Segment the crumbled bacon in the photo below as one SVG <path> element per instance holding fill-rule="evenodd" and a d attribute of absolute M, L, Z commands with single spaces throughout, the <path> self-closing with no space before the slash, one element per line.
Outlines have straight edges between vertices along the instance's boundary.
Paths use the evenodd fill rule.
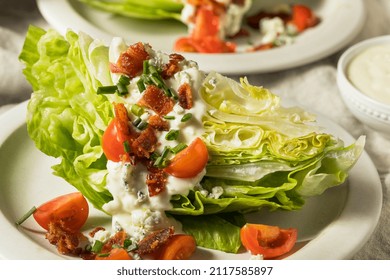
<path fill-rule="evenodd" d="M 171 78 L 174 74 L 180 71 L 180 68 L 179 63 L 184 60 L 184 57 L 182 55 L 173 53 L 169 57 L 169 63 L 165 64 L 162 69 L 161 76 L 164 78 L 162 79 L 167 79 Z"/>
<path fill-rule="evenodd" d="M 135 155 L 136 156 L 142 158 L 149 158 L 151 153 L 153 153 L 156 147 L 158 140 L 154 130 L 152 127 L 148 126 L 145 130 L 143 130 L 139 136 L 131 143 L 132 151 Z"/>
<path fill-rule="evenodd" d="M 89 236 L 93 238 L 97 232 L 102 230 L 103 232 L 105 229 L 106 228 L 99 226 L 95 228 L 90 232 L 89 231 Z"/>
<path fill-rule="evenodd" d="M 152 197 L 159 194 L 165 190 L 166 182 L 167 181 L 166 174 L 162 169 L 154 168 L 152 169 L 148 169 L 149 172 L 146 179 L 146 183 L 148 187 L 148 192 L 150 197 Z"/>
<path fill-rule="evenodd" d="M 152 115 L 148 120 L 149 125 L 155 129 L 159 131 L 168 131 L 169 129 L 169 122 L 165 120 L 163 120 L 160 116 L 156 115 Z"/>
<path fill-rule="evenodd" d="M 111 251 L 113 247 L 117 246 L 122 247 L 124 246 L 124 242 L 128 237 L 125 231 L 119 231 L 113 236 L 104 244 L 100 253 L 107 253 Z"/>
<path fill-rule="evenodd" d="M 192 108 L 193 104 L 192 91 L 191 87 L 188 83 L 184 83 L 179 87 L 178 92 L 179 104 L 182 108 L 187 109 L 188 109 Z"/>
<path fill-rule="evenodd" d="M 149 85 L 144 92 L 144 93 L 141 99 L 139 100 L 138 105 L 147 107 L 151 109 L 159 115 L 161 116 L 166 115 L 170 112 L 172 111 L 174 105 L 174 101 L 164 93 L 164 91 L 156 86 L 152 85 Z"/>
<path fill-rule="evenodd" d="M 48 231 L 46 234 L 46 238 L 49 242 L 57 247 L 58 252 L 62 254 L 66 254 L 78 256 L 82 253 L 82 248 L 79 247 L 79 244 L 87 238 L 80 232 L 76 231 L 78 232 L 71 231 L 65 227 L 63 221 L 60 220 L 55 222 L 50 222 L 48 226 Z"/>
<path fill-rule="evenodd" d="M 148 235 L 139 242 L 138 245 L 137 253 L 141 255 L 146 255 L 154 252 L 159 249 L 162 245 L 166 244 L 173 235 L 174 233 L 174 229 L 173 227 L 169 227 L 164 229 L 153 232 Z"/>
<path fill-rule="evenodd" d="M 120 55 L 116 64 L 111 64 L 110 68 L 111 72 L 116 73 L 120 73 L 128 75 L 131 79 L 137 76 L 143 71 L 143 61 L 149 59 L 149 55 L 145 48 L 144 44 L 139 42 L 133 45 L 132 45 L 124 52 Z"/>

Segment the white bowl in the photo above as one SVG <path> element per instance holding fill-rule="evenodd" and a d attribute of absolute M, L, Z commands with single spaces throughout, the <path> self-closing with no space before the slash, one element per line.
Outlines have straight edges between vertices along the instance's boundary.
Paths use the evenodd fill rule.
<path fill-rule="evenodd" d="M 352 60 L 360 53 L 371 47 L 379 45 L 390 45 L 390 35 L 386 36 L 377 37 L 363 41 L 352 46 L 343 53 L 338 62 L 337 69 L 337 83 L 342 97 L 346 105 L 355 117 L 363 123 L 377 131 L 382 133 L 385 137 L 390 138 L 390 105 L 379 101 L 370 97 L 354 86 L 347 76 L 347 69 Z"/>

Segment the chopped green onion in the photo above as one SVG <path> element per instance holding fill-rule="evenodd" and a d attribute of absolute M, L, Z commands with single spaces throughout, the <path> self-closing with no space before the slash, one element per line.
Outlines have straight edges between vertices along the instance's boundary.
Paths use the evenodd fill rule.
<path fill-rule="evenodd" d="M 167 155 L 168 156 L 170 151 L 170 147 L 166 146 L 163 150 L 161 156 L 160 156 L 155 160 L 154 165 L 155 166 L 159 168 L 162 168 L 167 166 L 169 162 L 167 159 Z"/>
<path fill-rule="evenodd" d="M 192 118 L 192 114 L 191 113 L 187 113 L 182 117 L 181 122 L 185 122 L 191 119 Z"/>
<path fill-rule="evenodd" d="M 131 244 L 132 246 L 132 241 L 130 239 L 126 239 L 125 238 L 123 247 L 126 248 L 128 248 Z"/>
<path fill-rule="evenodd" d="M 98 253 L 102 250 L 103 244 L 104 243 L 99 240 L 96 240 L 91 249 L 91 251 L 95 253 Z"/>
<path fill-rule="evenodd" d="M 176 92 L 171 88 L 168 89 L 169 93 L 169 96 L 173 98 L 174 100 L 178 100 L 178 96 Z"/>
<path fill-rule="evenodd" d="M 148 73 L 149 75 L 149 60 L 144 60 L 143 63 L 143 74 L 147 75 Z"/>
<path fill-rule="evenodd" d="M 141 93 L 146 89 L 145 85 L 144 80 L 145 79 L 141 78 L 137 81 L 137 86 L 140 93 Z"/>
<path fill-rule="evenodd" d="M 98 87 L 97 92 L 97 94 L 114 94 L 117 90 L 118 89 L 116 85 L 112 86 L 104 86 Z"/>
<path fill-rule="evenodd" d="M 166 134 L 165 139 L 169 141 L 177 140 L 179 135 L 179 130 L 171 130 Z"/>
<path fill-rule="evenodd" d="M 136 127 L 141 123 L 142 119 L 138 117 L 139 118 L 137 118 L 131 123 Z"/>
<path fill-rule="evenodd" d="M 122 96 L 127 94 L 128 92 L 127 86 L 121 83 L 118 83 L 117 86 L 118 95 Z"/>
<path fill-rule="evenodd" d="M 158 72 L 157 68 L 153 65 L 149 65 L 148 69 L 150 74 L 152 74 L 152 75 L 156 73 L 157 75 L 158 73 Z"/>
<path fill-rule="evenodd" d="M 30 217 L 37 209 L 34 205 L 30 210 L 26 213 L 17 221 L 16 220 L 16 225 L 20 225 Z"/>
<path fill-rule="evenodd" d="M 159 88 L 163 88 L 165 84 L 164 83 L 159 76 L 154 74 L 155 75 L 151 75 L 150 78 L 154 85 L 158 86 Z"/>
<path fill-rule="evenodd" d="M 144 113 L 144 109 L 140 106 L 136 104 L 133 104 L 131 107 L 131 111 L 134 115 L 139 117 Z"/>
<path fill-rule="evenodd" d="M 172 153 L 176 154 L 185 149 L 188 146 L 184 143 L 179 143 L 179 144 L 172 148 L 171 151 Z"/>
<path fill-rule="evenodd" d="M 127 154 L 128 153 L 132 150 L 131 149 L 128 141 L 125 141 L 123 142 L 124 150 Z"/>
<path fill-rule="evenodd" d="M 111 254 L 109 253 L 101 253 L 103 254 L 98 254 L 99 257 L 107 257 Z"/>
<path fill-rule="evenodd" d="M 164 119 L 169 120 L 174 120 L 175 118 L 175 116 L 170 116 L 167 115 L 163 116 Z"/>
<path fill-rule="evenodd" d="M 137 126 L 136 124 L 137 129 L 142 130 L 144 130 L 148 125 L 148 123 L 146 121 L 142 120 L 141 121 Z"/>
<path fill-rule="evenodd" d="M 130 79 L 129 77 L 125 75 L 121 75 L 118 81 L 120 84 L 126 85 L 126 86 L 130 84 Z"/>

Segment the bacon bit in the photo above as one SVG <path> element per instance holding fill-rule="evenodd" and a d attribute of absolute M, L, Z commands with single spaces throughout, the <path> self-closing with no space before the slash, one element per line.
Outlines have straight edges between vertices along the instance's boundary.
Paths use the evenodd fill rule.
<path fill-rule="evenodd" d="M 153 232 L 148 235 L 139 242 L 138 245 L 137 253 L 142 256 L 156 252 L 162 245 L 166 244 L 173 235 L 174 233 L 174 229 L 173 227 L 169 227 L 164 229 Z"/>
<path fill-rule="evenodd" d="M 128 75 L 131 79 L 137 76 L 142 72 L 143 68 L 143 61 L 149 59 L 149 55 L 145 48 L 144 44 L 140 42 L 136 43 L 136 44 L 129 46 L 129 48 L 119 56 L 117 63 L 110 66 L 111 72 L 116 73 L 120 73 Z"/>
<path fill-rule="evenodd" d="M 149 173 L 147 176 L 146 181 L 148 188 L 149 196 L 152 197 L 159 194 L 165 190 L 166 180 L 167 182 L 166 174 L 163 170 L 163 169 L 154 168 L 152 169 L 148 169 Z"/>
<path fill-rule="evenodd" d="M 97 227 L 90 232 L 89 231 L 89 235 L 92 239 L 94 237 L 97 232 L 103 230 L 101 231 L 105 231 L 105 228 L 100 226 Z"/>
<path fill-rule="evenodd" d="M 82 248 L 78 247 L 80 243 L 87 238 L 80 232 L 73 232 L 66 228 L 63 221 L 60 220 L 55 222 L 50 222 L 48 225 L 48 231 L 46 234 L 46 239 L 52 244 L 56 246 L 59 253 L 62 254 L 68 254 L 78 256 L 82 253 Z"/>
<path fill-rule="evenodd" d="M 159 131 L 168 131 L 170 126 L 169 127 L 169 122 L 164 120 L 159 116 L 158 115 L 154 115 L 149 118 L 148 122 L 151 127 Z"/>
<path fill-rule="evenodd" d="M 149 158 L 151 153 L 153 153 L 156 147 L 158 140 L 152 127 L 148 126 L 145 130 L 143 130 L 139 136 L 131 143 L 132 151 L 135 155 L 136 156 L 140 158 Z"/>
<path fill-rule="evenodd" d="M 191 109 L 193 105 L 192 91 L 191 86 L 187 83 L 185 83 L 181 85 L 178 90 L 178 98 L 179 104 L 182 108 L 187 109 Z"/>
<path fill-rule="evenodd" d="M 112 249 L 114 245 L 117 246 L 123 247 L 124 246 L 124 242 L 127 238 L 127 235 L 125 231 L 118 231 L 115 235 L 110 238 L 103 246 L 101 252 L 102 254 L 107 253 L 109 253 Z"/>
<path fill-rule="evenodd" d="M 169 63 L 165 64 L 162 69 L 161 75 L 163 79 L 168 79 L 172 77 L 173 75 L 179 71 L 180 71 L 179 63 L 184 60 L 184 57 L 182 55 L 178 54 L 172 54 L 168 57 L 170 57 Z"/>
<path fill-rule="evenodd" d="M 164 91 L 156 86 L 152 85 L 149 85 L 146 89 L 141 99 L 139 100 L 138 105 L 147 107 L 151 109 L 159 115 L 162 116 L 166 115 L 173 110 L 174 102 L 172 99 L 165 95 Z"/>

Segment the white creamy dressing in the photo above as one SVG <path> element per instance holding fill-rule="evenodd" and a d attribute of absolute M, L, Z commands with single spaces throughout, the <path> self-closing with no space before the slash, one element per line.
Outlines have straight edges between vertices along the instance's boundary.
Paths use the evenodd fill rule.
<path fill-rule="evenodd" d="M 386 45 L 381 45 L 369 47 L 369 48 L 359 54 L 352 60 L 347 69 L 347 75 L 350 81 L 361 91 L 368 96 L 376 100 L 390 105 L 390 44 Z"/>
<path fill-rule="evenodd" d="M 107 188 L 113 196 L 113 200 L 104 205 L 103 209 L 112 215 L 112 223 L 114 232 L 121 229 L 126 231 L 132 240 L 136 242 L 143 238 L 149 232 L 174 225 L 176 231 L 181 231 L 180 226 L 175 220 L 167 218 L 165 211 L 173 208 L 170 201 L 172 195 L 177 194 L 187 195 L 191 189 L 198 185 L 206 172 L 205 169 L 193 178 L 183 179 L 168 175 L 165 191 L 149 198 L 146 180 L 147 172 L 146 167 L 141 164 L 132 165 L 128 163 L 108 161 L 107 166 L 108 173 L 107 178 Z M 180 130 L 180 138 L 172 142 L 165 139 L 166 132 L 159 132 L 157 136 L 161 145 L 157 148 L 160 153 L 165 146 L 175 147 L 178 143 L 184 143 L 188 145 L 197 137 L 203 134 L 202 117 L 206 111 L 204 102 L 199 102 L 201 97 L 198 93 L 205 75 L 199 70 L 195 62 L 183 60 L 180 64 L 182 70 L 167 81 L 167 85 L 176 90 L 185 82 L 190 83 L 193 94 L 193 105 L 191 109 L 185 110 L 176 104 L 169 116 L 174 116 L 175 120 L 169 120 L 170 128 Z M 115 38 L 110 46 L 109 60 L 115 64 L 121 52 L 126 50 L 127 46 L 122 39 Z M 134 78 L 128 87 L 129 95 L 126 99 L 128 109 L 140 99 L 141 95 L 136 84 L 139 78 Z M 148 63 L 160 68 L 169 61 L 168 55 L 156 52 L 150 48 L 146 48 L 151 58 Z M 194 116 L 187 122 L 180 122 L 185 113 L 190 113 Z M 146 118 L 155 113 L 145 108 L 146 113 L 141 117 Z M 113 83 L 117 81 L 120 75 L 112 74 Z"/>
<path fill-rule="evenodd" d="M 234 36 L 240 29 L 242 24 L 242 20 L 246 12 L 250 9 L 253 0 L 245 0 L 243 5 L 233 4 L 231 0 L 215 0 L 222 4 L 227 8 L 226 12 L 220 19 L 220 25 L 219 36 L 222 40 L 229 36 Z M 189 30 L 189 34 L 191 34 L 194 27 L 193 18 L 195 17 L 196 9 L 193 5 L 189 4 L 188 1 L 184 1 L 184 7 L 181 13 L 181 20 L 187 25 Z"/>

